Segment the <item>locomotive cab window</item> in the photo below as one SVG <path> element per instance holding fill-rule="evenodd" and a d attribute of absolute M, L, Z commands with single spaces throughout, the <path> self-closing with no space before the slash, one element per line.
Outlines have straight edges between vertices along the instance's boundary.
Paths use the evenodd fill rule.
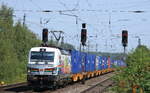
<path fill-rule="evenodd" d="M 45 61 L 50 62 L 54 62 L 54 52 L 45 52 L 41 51 L 39 52 L 32 51 L 31 54 L 31 58 L 30 56 L 31 62 L 41 62 Z"/>

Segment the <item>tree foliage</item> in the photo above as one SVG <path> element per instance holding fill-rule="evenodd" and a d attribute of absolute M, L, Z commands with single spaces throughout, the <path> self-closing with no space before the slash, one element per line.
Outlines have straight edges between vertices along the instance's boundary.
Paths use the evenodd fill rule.
<path fill-rule="evenodd" d="M 128 56 L 126 60 L 127 66 L 126 68 L 119 68 L 117 72 L 117 74 L 114 78 L 117 82 L 118 86 L 117 86 L 113 89 L 119 93 L 130 93 L 133 88 L 133 87 L 137 87 L 137 91 L 140 91 L 141 88 L 144 92 L 145 93 L 149 93 L 150 91 L 150 51 L 146 46 L 140 45 L 142 46 L 139 46 L 135 49 L 136 50 L 128 54 Z"/>
<path fill-rule="evenodd" d="M 4 5 L 2 5 L 0 9 L 0 45 L 0 81 L 5 81 L 3 82 L 10 83 L 15 82 L 19 80 L 22 80 L 25 76 L 26 70 L 27 58 L 28 52 L 30 48 L 39 44 L 40 44 L 40 41 L 37 39 L 35 34 L 30 31 L 27 27 L 22 25 L 19 21 L 15 23 L 13 21 L 13 10 Z"/>

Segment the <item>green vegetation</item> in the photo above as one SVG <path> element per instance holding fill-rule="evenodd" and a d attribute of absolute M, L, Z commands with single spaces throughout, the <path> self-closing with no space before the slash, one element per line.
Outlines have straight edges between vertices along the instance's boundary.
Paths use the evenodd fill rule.
<path fill-rule="evenodd" d="M 26 25 L 24 26 L 19 22 L 14 23 L 13 20 L 13 11 L 12 9 L 7 7 L 4 5 L 0 7 L 0 81 L 4 81 L 6 83 L 12 83 L 16 82 L 23 81 L 26 79 L 26 68 L 28 52 L 31 47 L 35 46 L 40 44 L 40 40 L 37 39 L 35 34 L 30 31 L 26 26 Z"/>
<path fill-rule="evenodd" d="M 132 93 L 130 92 L 135 90 L 133 89 L 135 89 L 137 93 L 142 93 L 142 90 L 145 93 L 149 93 L 150 91 L 150 49 L 149 49 L 145 46 L 139 46 L 135 49 L 136 50 L 128 54 L 128 56 L 126 60 L 127 66 L 126 68 L 118 68 L 118 70 L 116 72 L 117 75 L 114 78 L 114 80 L 118 83 L 116 84 L 119 84 L 112 89 L 118 93 Z"/>

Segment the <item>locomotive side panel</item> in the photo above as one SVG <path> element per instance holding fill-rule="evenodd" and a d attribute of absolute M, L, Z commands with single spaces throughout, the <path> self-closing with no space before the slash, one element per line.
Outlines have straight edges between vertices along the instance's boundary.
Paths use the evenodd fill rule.
<path fill-rule="evenodd" d="M 71 56 L 65 55 L 61 55 L 60 65 L 61 69 L 60 67 L 61 71 L 61 74 L 70 74 L 71 72 Z"/>

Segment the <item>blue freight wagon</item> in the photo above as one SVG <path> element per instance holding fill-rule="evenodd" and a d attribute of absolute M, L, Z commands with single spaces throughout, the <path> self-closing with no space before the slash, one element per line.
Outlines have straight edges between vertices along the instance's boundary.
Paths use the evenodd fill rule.
<path fill-rule="evenodd" d="M 81 52 L 74 50 L 72 51 L 71 52 L 71 70 L 72 74 L 81 73 L 82 71 L 82 58 L 81 54 L 82 56 Z"/>

